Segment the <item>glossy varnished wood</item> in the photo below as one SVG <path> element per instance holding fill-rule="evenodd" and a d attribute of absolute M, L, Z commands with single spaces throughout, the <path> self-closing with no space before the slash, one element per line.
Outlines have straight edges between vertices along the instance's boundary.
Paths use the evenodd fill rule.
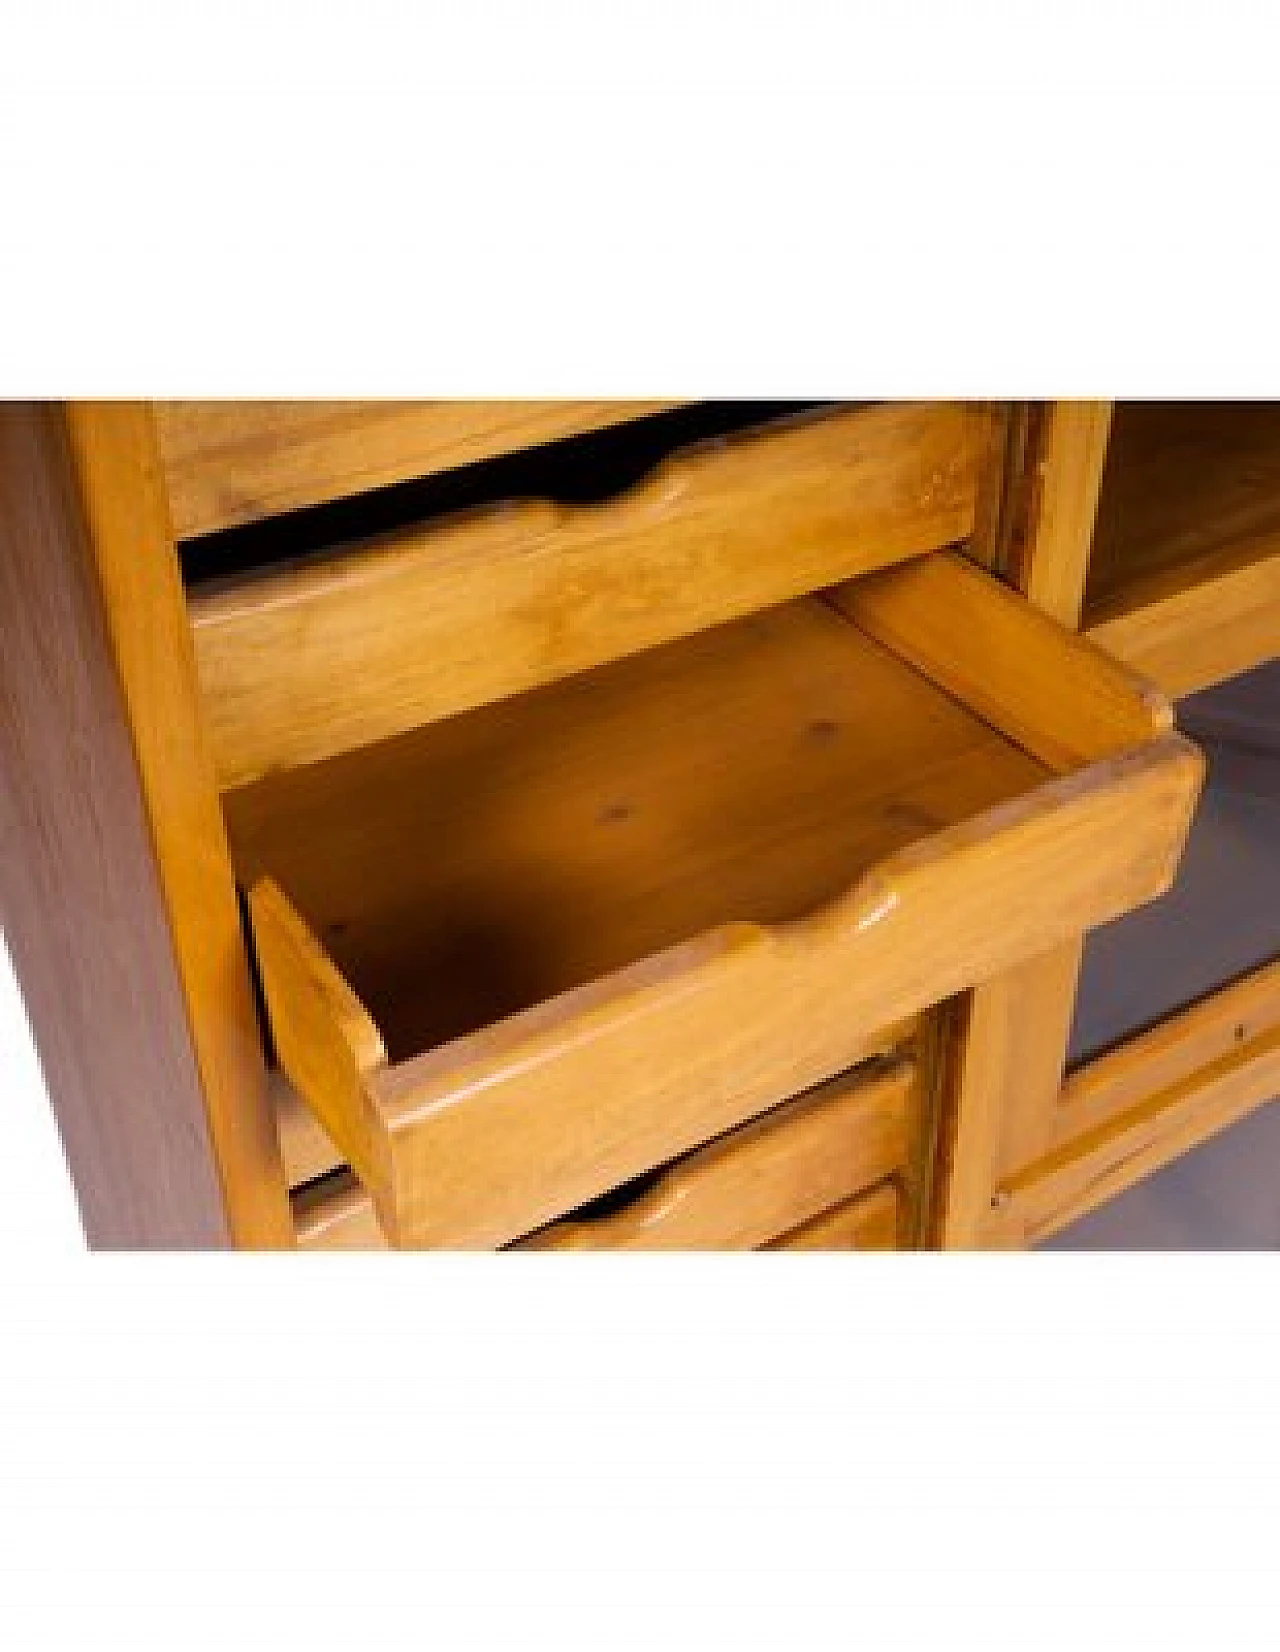
<path fill-rule="evenodd" d="M 899 1171 L 907 1161 L 916 1114 L 916 1068 L 911 1061 L 897 1060 L 878 1069 L 846 1075 L 781 1106 L 669 1166 L 645 1190 L 616 1212 L 593 1218 L 573 1215 L 522 1242 L 522 1248 L 582 1250 L 637 1249 L 680 1250 L 759 1248 Z"/>
<path fill-rule="evenodd" d="M 1023 745 L 1056 753 L 1106 750 L 1104 708 L 1111 706 L 1113 752 L 1056 779 L 915 669 L 933 647 L 927 626 L 917 647 L 891 612 L 893 588 L 911 612 L 919 589 L 894 570 L 869 577 L 869 606 L 915 662 L 900 661 L 823 603 L 801 603 L 411 737 L 432 759 L 413 771 L 393 741 L 329 770 L 295 771 L 228 800 L 238 855 L 258 901 L 269 873 L 300 908 L 368 1006 L 393 1058 L 364 1079 L 386 1147 L 372 1192 L 388 1229 L 403 1244 L 501 1245 L 858 1060 L 877 1030 L 1163 890 L 1176 861 L 1201 773 L 1197 757 L 1166 729 L 1167 710 L 1097 657 L 1105 689 L 1079 693 L 1079 728 L 1070 728 L 1070 702 L 1049 694 L 1041 731 L 1019 674 L 996 671 L 981 692 L 982 717 L 1004 717 Z M 974 657 L 1024 614 L 1030 649 L 1071 678 L 1091 652 L 1067 639 L 1056 663 L 1041 620 L 948 559 L 936 594 L 963 617 L 953 655 Z M 269 997 L 289 1001 L 297 951 L 258 946 Z M 444 798 L 463 811 L 449 831 L 419 825 Z M 411 1008 L 401 994 L 414 979 L 422 996 L 394 1038 L 387 1019 Z M 468 927 L 462 894 L 485 921 Z M 984 622 L 984 590 L 1001 617 Z M 468 766 L 439 769 L 445 751 Z M 650 761 L 661 786 L 641 786 Z"/>
<path fill-rule="evenodd" d="M 1280 1026 L 1280 965 L 1280 960 L 1244 975 L 1152 1027 L 1073 1069 L 1062 1090 L 1057 1107 L 1057 1127 L 1052 1145 L 1056 1147 L 1081 1132 L 1113 1121 L 1154 1094 L 1170 1094 L 1202 1083 L 1205 1075 L 1224 1069 L 1244 1073 Z"/>
<path fill-rule="evenodd" d="M 984 1237 L 986 1243 L 1024 1246 L 1040 1241 L 1257 1108 L 1280 1098 L 1280 965 L 1272 965 L 1081 1068 L 1070 1076 L 1059 1101 L 1063 1124 L 1061 1145 L 999 1184 Z"/>
<path fill-rule="evenodd" d="M 773 1251 L 886 1251 L 900 1248 L 902 1215 L 900 1194 L 891 1182 L 824 1212 L 763 1248 Z"/>
<path fill-rule="evenodd" d="M 315 1112 L 303 1101 L 284 1073 L 276 1069 L 271 1074 L 270 1090 L 281 1143 L 281 1150 L 290 1187 L 298 1191 L 308 1183 L 330 1177 L 348 1166 L 330 1131 L 320 1122 Z M 870 1057 L 917 1050 L 929 1027 L 929 1017 L 913 1015 L 881 1029 L 866 1043 L 865 1054 Z M 909 1166 L 899 1180 L 908 1182 L 914 1170 L 914 1161 L 923 1149 L 919 1130 L 914 1131 Z M 922 1092 L 927 1083 L 922 1074 L 916 1082 Z M 376 1065 L 376 1061 L 366 1061 L 367 1068 Z"/>
<path fill-rule="evenodd" d="M 192 652 L 168 530 L 151 421 L 145 409 L 126 405 L 57 407 L 0 405 L 0 727 L 3 916 L 91 1243 L 100 1246 L 289 1245 L 292 1233 L 223 828 L 198 716 Z"/>
<path fill-rule="evenodd" d="M 838 895 L 880 857 L 1036 786 L 1045 770 L 821 604 L 801 602 L 321 765 L 274 776 L 225 800 L 237 866 L 246 887 L 267 875 L 281 885 L 368 1006 L 395 1060 L 485 1025 L 721 924 L 744 918 L 770 924 L 796 918 Z"/>
<path fill-rule="evenodd" d="M 410 729 L 964 538 L 971 530 L 989 412 L 979 405 L 936 403 L 862 407 L 828 414 L 677 457 L 621 499 L 571 509 L 531 501 L 399 533 L 352 552 L 196 596 L 191 604 L 200 674 L 220 778 L 228 787 Z"/>
<path fill-rule="evenodd" d="M 1136 675 L 1056 623 L 959 557 L 925 557 L 839 588 L 829 599 L 863 631 L 895 652 L 1049 768 L 1062 772 L 1136 745 L 1174 727 L 1169 703 Z"/>
<path fill-rule="evenodd" d="M 902 1198 L 896 1185 L 891 1181 L 844 1201 L 762 1246 L 761 1250 L 884 1251 L 902 1248 Z M 297 1195 L 298 1245 L 306 1250 L 385 1250 L 388 1245 L 367 1194 L 353 1178 L 339 1176 Z M 517 1243 L 509 1249 L 538 1248 Z"/>
<path fill-rule="evenodd" d="M 983 1244 L 999 1178 L 1041 1154 L 1053 1139 L 1083 950 L 1083 934 L 1077 932 L 1046 953 L 1015 965 L 940 1012 L 937 1023 L 934 1099 L 936 1139 L 919 1227 L 928 1242 L 967 1249 Z M 1008 410 L 999 505 L 976 552 L 1054 626 L 1039 625 L 1040 636 L 1058 641 L 1079 625 L 1112 420 L 1111 404 L 1104 402 L 1021 403 Z M 990 636 L 983 647 L 962 653 L 970 677 L 982 678 L 988 667 L 1000 676 L 1007 697 L 1025 696 L 1039 724 L 1047 721 L 1078 755 L 1113 750 L 1116 708 L 1127 702 L 1165 729 L 1171 727 L 1171 711 L 1132 676 L 1101 678 L 1088 669 L 1096 651 L 1069 644 L 1074 669 L 1058 670 L 1025 643 L 1021 626 L 1016 636 Z M 936 617 L 931 634 L 939 656 L 946 651 Z"/>
<path fill-rule="evenodd" d="M 984 1243 L 1006 1147 L 1011 1142 L 1016 1156 L 1027 1134 L 1038 1145 L 1044 1130 L 1042 1121 L 1055 1115 L 1061 1089 L 1079 951 L 1078 943 L 1067 943 L 980 984 L 947 1011 L 951 1049 L 942 1074 L 945 1130 L 940 1146 L 944 1161 L 938 1179 L 938 1207 L 929 1240 L 944 1249 L 977 1248 Z"/>
<path fill-rule="evenodd" d="M 476 461 L 504 452 L 586 432 L 675 405 L 656 401 L 200 401 L 156 403 L 155 411 L 175 534 L 184 539 Z"/>

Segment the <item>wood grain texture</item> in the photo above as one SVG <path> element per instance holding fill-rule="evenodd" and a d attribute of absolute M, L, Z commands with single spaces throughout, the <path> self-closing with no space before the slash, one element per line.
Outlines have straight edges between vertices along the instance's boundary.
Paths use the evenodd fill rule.
<path fill-rule="evenodd" d="M 1280 404 L 1273 402 L 1232 403 L 1189 401 L 1176 403 L 1122 402 L 1116 408 L 1088 582 L 1088 606 L 1112 599 L 1136 580 L 1149 578 L 1241 542 L 1280 533 Z"/>
<path fill-rule="evenodd" d="M 660 401 L 202 401 L 154 404 L 175 534 L 187 538 L 481 460 L 503 453 L 582 433 L 677 405 Z"/>
<path fill-rule="evenodd" d="M 199 722 L 191 646 L 168 531 L 150 416 L 139 406 L 0 405 L 0 749 L 7 782 L 0 792 L 4 863 L 3 916 L 91 1244 L 100 1247 L 288 1245 L 293 1233 L 271 1115 L 225 837 Z"/>
<path fill-rule="evenodd" d="M 1073 1133 L 1063 1146 L 1001 1184 L 985 1235 L 987 1244 L 1025 1246 L 1038 1242 L 1260 1106 L 1280 1098 L 1280 1030 L 1274 970 L 1267 985 L 1271 1006 L 1255 1036 L 1247 1036 L 1216 1055 L 1206 1023 L 1220 1024 L 1218 1008 L 1210 1001 L 1074 1074 L 1063 1100 L 1064 1112 L 1077 1104 L 1108 1117 L 1094 1128 Z M 1112 1104 L 1135 1090 L 1143 1099 L 1116 1113 Z"/>
<path fill-rule="evenodd" d="M 1148 673 L 1172 694 L 1199 690 L 1280 654 L 1280 410 L 1274 403 L 1187 403 L 1122 403 L 1117 410 L 1089 577 L 1086 625 L 1097 641 Z"/>
<path fill-rule="evenodd" d="M 287 1177 L 291 1190 L 300 1190 L 308 1183 L 333 1176 L 348 1167 L 331 1134 L 281 1071 L 274 1069 L 270 1076 L 270 1089 Z M 863 1053 L 867 1060 L 917 1048 L 928 1024 L 928 1017 L 911 1016 L 880 1029 L 867 1042 Z M 913 1158 L 923 1151 L 923 1144 L 913 1138 Z M 900 1183 L 910 1181 L 910 1170 L 899 1178 Z"/>
<path fill-rule="evenodd" d="M 1200 1075 L 1217 1069 L 1221 1063 L 1249 1063 L 1249 1052 L 1263 1045 L 1280 1026 L 1280 965 L 1280 960 L 1250 973 L 1075 1069 L 1066 1080 L 1058 1101 L 1054 1148 L 1085 1130 L 1111 1122 L 1154 1094 L 1165 1094 L 1199 1082 Z"/>
<path fill-rule="evenodd" d="M 268 1012 L 274 1032 L 279 1060 L 344 1159 L 372 1190 L 387 1185 L 386 1144 L 366 1095 L 366 1076 L 386 1065 L 386 1052 L 378 1029 L 296 911 L 270 879 L 262 879 L 249 891 L 249 908 Z"/>
<path fill-rule="evenodd" d="M 1039 445 L 1034 457 L 1037 484 L 1032 493 L 1029 524 L 1012 571 L 1012 583 L 1042 612 L 1072 630 L 1080 623 L 1112 421 L 1112 404 L 1102 401 L 1055 401 L 1048 404 L 1038 437 Z"/>
<path fill-rule="evenodd" d="M 1082 936 L 1078 936 L 984 984 L 945 1014 L 935 1093 L 939 1142 L 924 1230 L 945 1247 L 980 1245 L 999 1176 L 1039 1155 L 1052 1140 L 1083 952 Z M 1111 408 L 1104 402 L 1021 403 L 1011 411 L 999 510 L 978 553 L 1056 627 L 1073 631 L 1079 622 L 1110 430 Z M 1035 720 L 1054 729 L 1051 746 L 1034 748 L 1051 760 L 1055 744 L 1062 754 L 1096 755 L 1137 736 L 1125 729 L 1134 682 L 1105 681 L 1089 671 L 1083 649 L 1074 651 L 1085 681 L 1055 671 L 1010 640 L 976 637 L 966 622 L 963 664 L 968 679 L 981 682 L 992 660 L 1006 698 L 1023 693 L 1035 704 Z M 1158 697 L 1138 691 L 1153 728 L 1170 728 L 1171 711 Z"/>
<path fill-rule="evenodd" d="M 834 1207 L 766 1246 L 765 1250 L 826 1251 L 885 1251 L 898 1249 L 901 1220 L 901 1198 L 892 1182 Z"/>
<path fill-rule="evenodd" d="M 1079 935 L 1020 969 L 1009 986 L 1017 1002 L 1010 1021 L 1007 1049 L 1009 1063 L 1008 1096 L 990 1164 L 991 1185 L 1042 1155 L 1055 1142 L 1060 1100 L 1086 942 L 1085 935 Z"/>
<path fill-rule="evenodd" d="M 402 1244 L 501 1245 L 854 1064 L 879 1030 L 1161 892 L 1177 862 L 1202 769 L 1188 744 L 1167 733 L 1052 782 L 1008 745 L 992 770 L 992 731 L 821 603 L 804 603 L 621 665 L 558 689 L 528 726 L 529 704 L 501 708 L 503 741 L 514 727 L 545 792 L 546 824 L 531 835 L 528 814 L 513 834 L 491 824 L 494 796 L 525 811 L 530 795 L 491 729 L 474 747 L 501 788 L 450 831 L 369 833 L 384 811 L 368 781 L 380 764 L 387 819 L 405 821 L 406 799 L 466 798 L 469 788 L 408 775 L 390 744 L 364 755 L 348 784 L 298 770 L 229 803 L 241 864 L 277 878 L 370 1007 L 394 1060 L 364 1081 L 388 1139 L 392 1185 L 376 1190 Z M 476 977 L 488 993 L 496 960 L 513 973 L 485 1018 L 474 995 L 441 1008 L 460 975 L 457 950 L 440 956 L 403 1056 L 368 985 L 393 1012 L 417 950 L 437 944 L 436 901 L 457 887 L 485 895 Z M 823 732 L 821 764 L 795 731 L 814 726 L 813 682 L 844 684 L 850 726 L 866 737 L 849 757 Z M 971 756 L 936 769 L 948 778 L 924 818 L 900 796 L 956 737 Z M 627 753 L 664 752 L 657 790 L 617 789 Z M 443 854 L 477 855 L 475 876 L 458 882 L 457 865 L 423 907 L 406 892 L 431 886 Z M 557 844 L 594 880 L 575 896 L 556 867 Z M 674 798 L 699 830 L 671 834 L 656 806 Z M 460 719 L 412 738 L 472 742 L 477 732 Z M 652 842 L 617 847 L 606 831 L 631 820 Z M 423 1035 L 442 1013 L 460 1032 L 433 1048 Z M 662 923 L 691 936 L 660 952 Z M 755 670 L 722 669 L 746 645 Z M 996 776 L 1003 802 L 977 800 Z M 683 778 L 669 764 L 700 751 Z M 641 804 L 620 816 L 608 806 L 620 798 Z M 857 771 L 848 796 L 833 779 Z M 710 736 L 697 746 L 698 715 Z"/>
<path fill-rule="evenodd" d="M 1181 697 L 1207 688 L 1280 656 L 1280 535 L 1280 531 L 1190 561 L 1170 571 L 1135 581 L 1114 598 L 1097 604 L 1089 614 L 1088 636 L 1098 645 L 1156 681 L 1166 693 Z"/>
<path fill-rule="evenodd" d="M 1017 1159 L 1027 1138 L 1039 1145 L 1042 1120 L 1053 1115 L 1062 1085 L 1075 975 L 1081 946 L 1075 939 L 978 986 L 953 1008 L 955 1052 L 946 1069 L 944 1113 L 948 1121 L 945 1165 L 941 1175 L 934 1242 L 944 1249 L 975 1248 L 982 1243 L 1004 1154 L 1011 1150 Z"/>
<path fill-rule="evenodd" d="M 938 555 L 919 559 L 849 583 L 830 594 L 830 601 L 865 631 L 907 660 L 1046 765 L 1059 772 L 1115 753 L 1173 728 L 1172 708 L 1159 692 L 1085 640 L 1076 637 L 957 555 Z"/>
<path fill-rule="evenodd" d="M 722 924 L 744 918 L 769 924 L 799 917 L 839 895 L 881 857 L 1037 786 L 1045 770 L 819 602 L 772 611 L 323 764 L 274 776 L 225 800 L 237 869 L 245 887 L 269 876 L 286 892 L 371 1012 L 394 1061 L 480 1028 Z"/>
<path fill-rule="evenodd" d="M 915 1118 L 916 1069 L 909 1060 L 897 1060 L 878 1070 L 849 1073 L 766 1113 L 748 1125 L 714 1141 L 666 1167 L 656 1181 L 621 1209 L 600 1217 L 571 1216 L 520 1242 L 519 1248 L 551 1250 L 740 1250 L 757 1249 L 900 1170 L 908 1158 Z"/>
<path fill-rule="evenodd" d="M 1013 400 L 994 404 L 992 439 L 981 477 L 974 531 L 964 548 L 971 560 L 1017 588 L 1023 550 L 1039 504 L 1040 486 L 1039 457 L 1042 451 L 1049 403 Z"/>
<path fill-rule="evenodd" d="M 989 413 L 979 405 L 941 403 L 874 406 L 827 414 L 779 430 L 690 450 L 618 500 L 569 508 L 528 501 L 401 533 L 329 560 L 235 583 L 191 602 L 200 675 L 221 783 L 233 788 L 271 771 L 308 763 L 691 633 L 897 560 L 963 539 L 970 530 Z"/>
<path fill-rule="evenodd" d="M 763 1246 L 761 1250 L 884 1251 L 900 1248 L 901 1200 L 895 1184 L 889 1182 L 838 1205 Z M 389 1248 L 368 1196 L 354 1178 L 338 1176 L 319 1186 L 305 1189 L 295 1196 L 299 1247 L 308 1250 L 347 1250 L 384 1251 Z M 518 1242 L 511 1249 L 525 1248 Z"/>

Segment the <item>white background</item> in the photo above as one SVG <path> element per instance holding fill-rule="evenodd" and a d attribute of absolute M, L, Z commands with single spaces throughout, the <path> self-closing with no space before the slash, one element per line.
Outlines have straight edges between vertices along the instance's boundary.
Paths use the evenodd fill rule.
<path fill-rule="evenodd" d="M 1270 1257 L 796 1258 L 86 1258 L 19 1004 L 0 980 L 0 1638 L 4 1647 L 501 1646 L 1274 1647 L 1278 1351 Z M 1274 7 L 1263 5 L 788 4 L 359 6 L 63 4 L 0 11 L 0 394 L 540 395 L 1277 394 Z"/>

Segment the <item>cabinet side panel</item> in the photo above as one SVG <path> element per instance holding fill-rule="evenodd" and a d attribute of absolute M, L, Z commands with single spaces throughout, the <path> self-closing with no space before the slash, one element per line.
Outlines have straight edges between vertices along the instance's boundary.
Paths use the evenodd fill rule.
<path fill-rule="evenodd" d="M 213 834 L 192 833 L 194 813 L 153 792 L 128 693 L 128 669 L 109 622 L 95 537 L 108 528 L 109 504 L 85 496 L 93 481 L 75 464 L 64 409 L 9 403 L 0 409 L 0 917 L 14 958 L 91 1245 L 106 1248 L 162 1248 L 289 1243 L 287 1202 L 271 1181 L 274 1143 L 253 1107 L 265 1085 L 228 867 L 218 867 L 216 798 L 210 786 L 203 810 Z M 158 601 L 128 605 L 115 621 L 148 637 L 158 660 L 166 655 L 175 604 L 182 619 L 176 569 L 167 567 L 164 523 L 148 534 L 129 521 L 110 555 L 135 557 Z M 176 668 L 172 681 L 152 680 L 172 741 L 199 749 L 198 711 Z M 144 409 L 102 408 L 85 423 L 126 454 L 149 432 Z M 184 856 L 192 866 L 185 901 L 175 908 L 173 865 Z M 130 509 L 146 513 L 151 478 L 143 471 Z M 177 770 L 163 784 L 188 788 L 190 777 Z"/>

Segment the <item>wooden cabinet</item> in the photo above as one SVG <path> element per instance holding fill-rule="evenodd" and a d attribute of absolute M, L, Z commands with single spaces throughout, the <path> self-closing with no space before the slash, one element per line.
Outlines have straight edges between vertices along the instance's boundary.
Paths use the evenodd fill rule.
<path fill-rule="evenodd" d="M 30 781 L 9 822 L 18 961 L 94 1243 L 558 1248 L 871 1248 L 1034 1239 L 1018 1175 L 1062 1145 L 1056 1131 L 1082 935 L 1161 895 L 1175 876 L 1204 769 L 1161 693 L 1115 655 L 1089 550 L 1099 492 L 1107 521 L 1107 410 L 940 402 L 773 407 L 604 403 L 194 404 L 5 410 L 0 514 L 28 537 L 6 553 L 5 758 Z M 117 813 L 104 816 L 75 744 L 94 720 L 113 729 Z M 66 707 L 53 699 L 67 650 L 94 662 Z M 154 1003 L 168 1063 L 148 1080 L 146 1017 Z M 57 1002 L 69 968 L 100 993 Z M 64 876 L 92 865 L 94 899 Z"/>
<path fill-rule="evenodd" d="M 1280 836 L 1275 809 L 1280 753 L 1280 702 L 1275 675 L 1280 633 L 1280 414 L 1272 404 L 1148 404 L 1117 405 L 1096 463 L 1097 522 L 1082 559 L 1082 624 L 1092 639 L 1150 674 L 1180 700 L 1180 719 L 1210 754 L 1209 778 L 1178 880 L 1166 899 L 1097 931 L 1048 986 L 1028 980 L 1012 1000 L 1068 1035 L 1065 1067 L 1019 1103 L 1009 1100 L 976 1184 L 966 1242 L 1027 1245 L 1047 1236 L 1280 1094 Z M 1022 574 L 1063 559 L 1048 541 L 1031 547 Z"/>

